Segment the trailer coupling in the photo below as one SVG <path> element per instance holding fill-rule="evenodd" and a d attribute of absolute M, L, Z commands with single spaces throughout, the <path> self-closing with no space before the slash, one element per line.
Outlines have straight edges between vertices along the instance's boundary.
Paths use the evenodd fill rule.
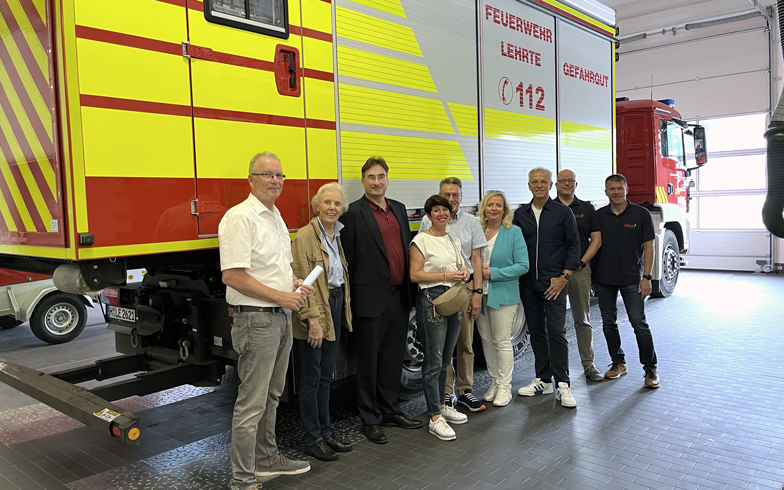
<path fill-rule="evenodd" d="M 46 404 L 92 428 L 122 439 L 124 443 L 137 444 L 141 432 L 137 426 L 140 419 L 132 414 L 110 403 L 88 390 L 47 374 L 7 361 L 0 360 L 0 381 Z"/>

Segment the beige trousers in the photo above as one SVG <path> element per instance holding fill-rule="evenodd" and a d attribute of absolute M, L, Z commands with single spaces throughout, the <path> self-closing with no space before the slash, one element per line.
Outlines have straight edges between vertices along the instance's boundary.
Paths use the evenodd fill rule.
<path fill-rule="evenodd" d="M 589 263 L 585 268 L 572 274 L 568 289 L 570 308 L 573 316 L 579 353 L 583 368 L 585 368 L 593 364 L 594 360 L 594 353 L 592 345 L 593 338 L 592 327 L 590 323 L 589 310 L 589 298 L 591 283 L 591 268 Z"/>

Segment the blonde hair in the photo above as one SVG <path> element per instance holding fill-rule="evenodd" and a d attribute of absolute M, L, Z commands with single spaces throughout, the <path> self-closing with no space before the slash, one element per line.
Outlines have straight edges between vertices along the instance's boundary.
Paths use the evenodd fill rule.
<path fill-rule="evenodd" d="M 258 160 L 262 158 L 271 158 L 277 160 L 278 163 L 282 163 L 279 158 L 276 154 L 268 151 L 263 151 L 253 156 L 250 161 L 249 168 L 249 174 L 254 173 L 255 165 Z"/>
<path fill-rule="evenodd" d="M 501 226 L 506 229 L 511 228 L 513 216 L 512 210 L 503 192 L 492 190 L 486 193 L 481 202 L 479 208 L 479 218 L 481 226 L 485 231 L 487 224 L 487 219 L 485 213 L 485 209 L 490 198 L 497 196 L 501 196 L 503 200 L 503 205 L 504 209 L 501 221 Z"/>
<path fill-rule="evenodd" d="M 341 197 L 341 202 L 342 208 L 341 215 L 347 211 L 349 205 L 346 193 L 342 185 L 337 182 L 330 182 L 323 185 L 312 199 L 311 203 L 314 213 L 317 214 L 317 207 L 321 202 L 323 198 L 323 194 L 328 191 L 336 191 L 340 193 Z"/>

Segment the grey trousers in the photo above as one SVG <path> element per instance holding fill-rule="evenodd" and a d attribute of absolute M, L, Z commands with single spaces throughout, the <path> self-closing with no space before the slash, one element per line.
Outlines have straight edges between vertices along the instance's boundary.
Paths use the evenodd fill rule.
<path fill-rule="evenodd" d="M 235 314 L 231 333 L 234 350 L 239 354 L 238 374 L 241 381 L 233 413 L 231 451 L 232 475 L 231 490 L 242 490 L 250 488 L 256 483 L 255 471 L 272 466 L 277 461 L 278 453 L 275 437 L 276 411 L 284 387 L 292 341 L 289 315 L 281 313 L 251 312 Z"/>
<path fill-rule="evenodd" d="M 574 321 L 578 349 L 583 368 L 586 368 L 594 363 L 593 338 L 592 327 L 590 323 L 589 310 L 589 298 L 591 283 L 591 268 L 589 263 L 585 268 L 572 274 L 568 289 L 569 297 L 570 307 Z"/>

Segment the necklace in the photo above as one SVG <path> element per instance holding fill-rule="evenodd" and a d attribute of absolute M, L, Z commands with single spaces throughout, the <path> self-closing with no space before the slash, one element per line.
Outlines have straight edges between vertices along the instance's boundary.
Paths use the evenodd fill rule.
<path fill-rule="evenodd" d="M 500 229 L 500 225 L 498 228 L 493 229 L 487 228 L 485 232 L 486 235 L 488 235 L 498 231 Z"/>
<path fill-rule="evenodd" d="M 334 232 L 334 230 L 332 234 L 326 231 L 326 229 L 325 228 L 324 232 L 329 239 L 332 240 L 333 240 L 335 235 Z"/>
<path fill-rule="evenodd" d="M 430 235 L 437 237 L 442 237 L 446 236 L 446 232 L 443 232 L 445 233 L 441 235 L 437 235 L 433 229 L 431 228 L 426 231 L 426 233 L 432 234 Z"/>

